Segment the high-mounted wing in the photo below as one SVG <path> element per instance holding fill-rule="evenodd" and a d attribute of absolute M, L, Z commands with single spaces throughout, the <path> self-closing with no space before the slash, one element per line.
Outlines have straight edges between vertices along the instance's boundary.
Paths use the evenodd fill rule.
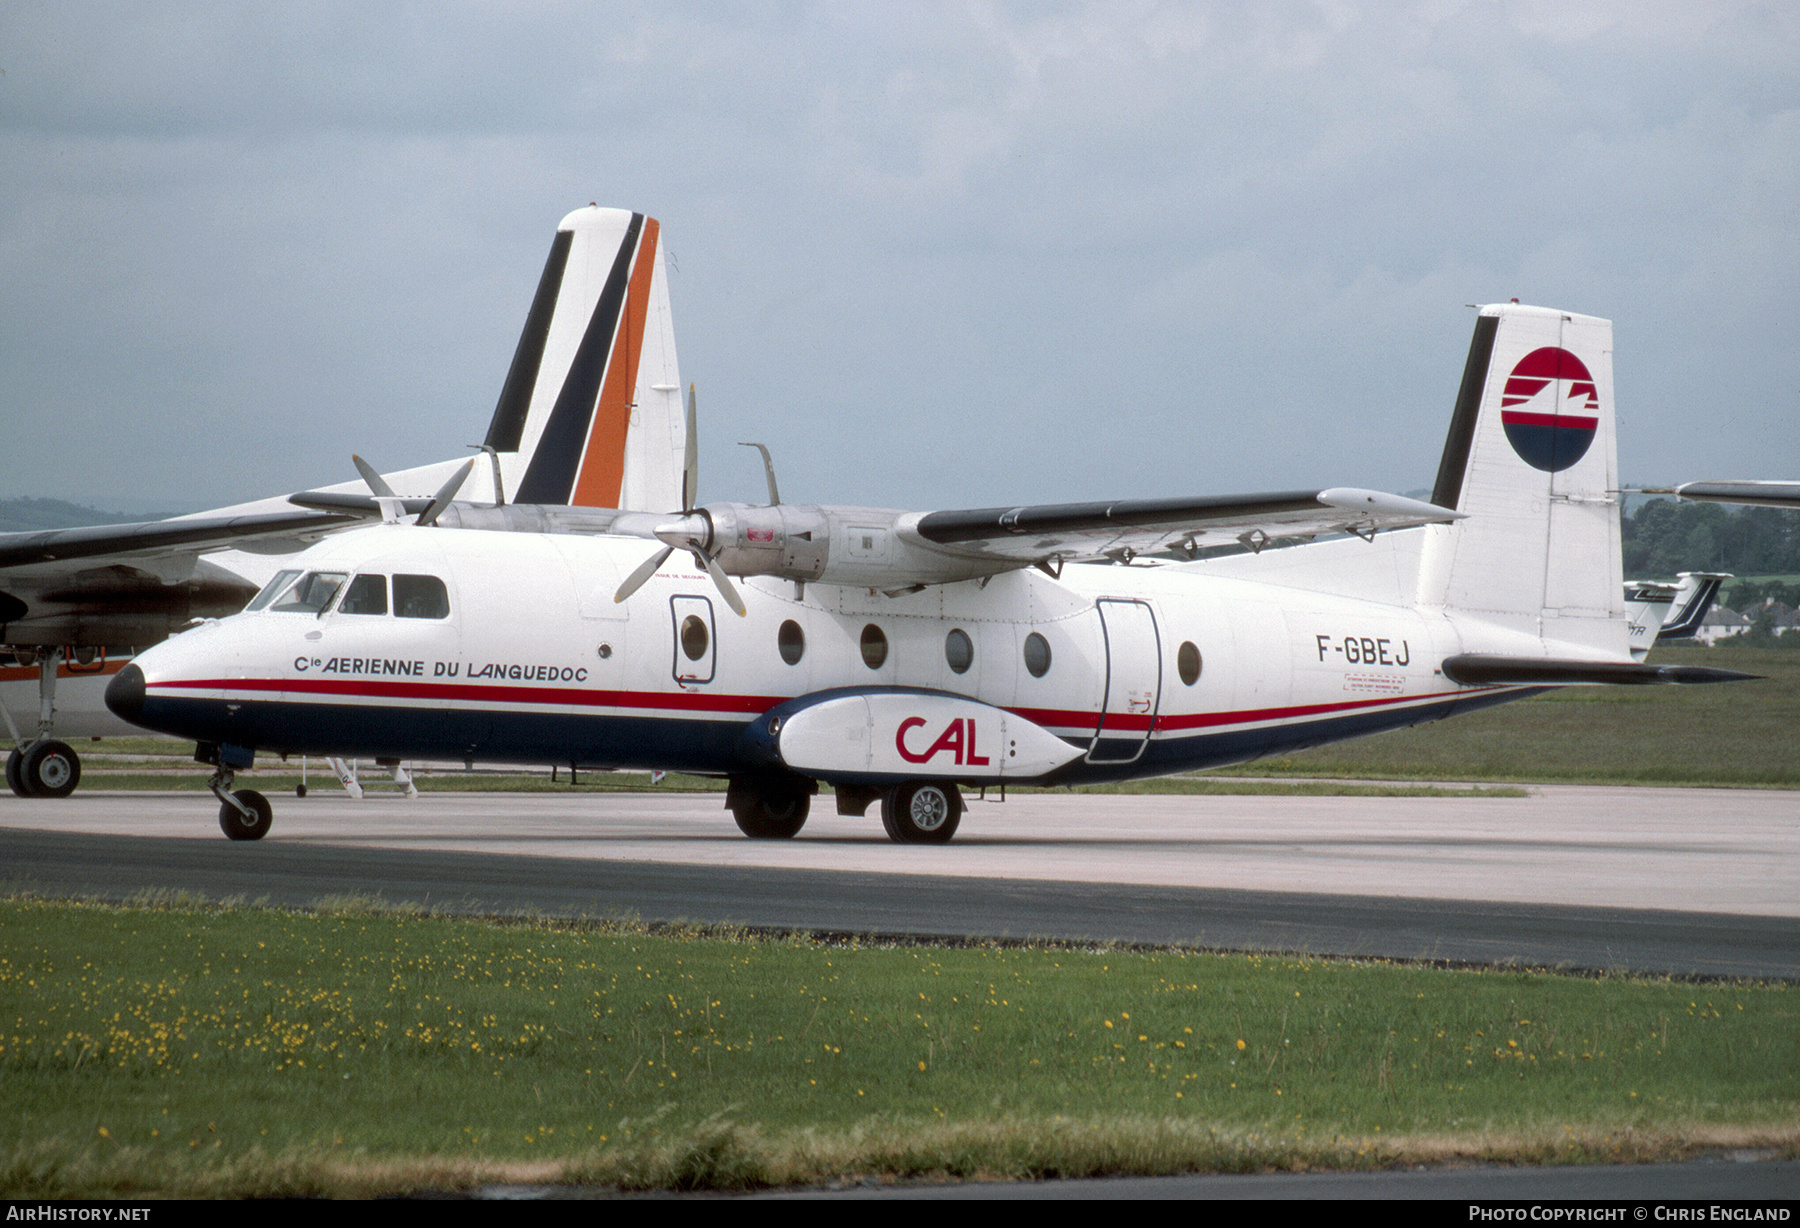
<path fill-rule="evenodd" d="M 1759 480 L 1742 480 L 1738 481 L 1714 481 L 1686 483 L 1665 491 L 1645 492 L 1650 493 L 1671 493 L 1682 499 L 1786 508 L 1800 507 L 1800 482 Z"/>
<path fill-rule="evenodd" d="M 931 548 L 965 556 L 1008 559 L 1022 563 L 1128 557 L 1169 550 L 1192 557 L 1199 548 L 1236 542 L 1256 551 L 1275 537 L 1307 537 L 1339 532 L 1368 537 L 1380 531 L 1462 519 L 1462 513 L 1400 496 L 1351 488 L 1333 488 L 1321 491 L 1295 491 L 1255 495 L 1013 507 L 925 513 L 902 528 Z"/>
<path fill-rule="evenodd" d="M 0 585 L 13 577 L 15 569 L 30 568 L 34 574 L 68 568 L 57 566 L 103 557 L 124 561 L 173 552 L 191 554 L 228 548 L 281 553 L 295 552 L 333 530 L 355 522 L 359 517 L 315 512 L 286 512 L 211 518 L 205 517 L 0 534 Z"/>
<path fill-rule="evenodd" d="M 613 534 L 651 539 L 699 553 L 730 577 L 770 576 L 793 581 L 871 587 L 890 591 L 967 580 L 1034 565 L 1055 573 L 1063 563 L 1097 559 L 1121 562 L 1160 552 L 1193 559 L 1202 548 L 1240 543 L 1256 551 L 1274 539 L 1342 532 L 1371 538 L 1377 531 L 1460 520 L 1462 513 L 1399 496 L 1348 488 L 1256 495 L 915 512 L 837 506 L 709 504 L 661 517 L 622 513 L 607 530 Z M 629 597 L 636 584 L 627 584 L 617 599 Z"/>
<path fill-rule="evenodd" d="M 153 644 L 196 617 L 219 617 L 239 610 L 258 585 L 207 561 L 202 555 L 225 549 L 282 554 L 297 552 L 331 531 L 357 522 L 357 517 L 309 512 L 276 512 L 0 534 L 0 640 L 11 646 L 102 646 Z"/>

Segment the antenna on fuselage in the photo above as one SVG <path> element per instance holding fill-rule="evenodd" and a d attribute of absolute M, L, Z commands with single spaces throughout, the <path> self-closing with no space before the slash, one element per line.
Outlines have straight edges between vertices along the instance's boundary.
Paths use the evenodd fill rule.
<path fill-rule="evenodd" d="M 765 471 L 769 495 L 769 506 L 776 506 L 780 504 L 779 494 L 770 454 L 768 448 L 760 442 L 746 442 L 740 441 L 738 446 L 752 447 L 758 449 L 761 455 Z"/>

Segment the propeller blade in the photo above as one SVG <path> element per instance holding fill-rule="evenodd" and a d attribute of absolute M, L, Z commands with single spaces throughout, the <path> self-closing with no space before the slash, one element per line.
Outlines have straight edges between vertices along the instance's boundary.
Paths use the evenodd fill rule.
<path fill-rule="evenodd" d="M 747 616 L 747 609 L 741 597 L 717 562 L 699 550 L 694 550 L 694 557 L 705 567 L 726 603 L 741 617 Z"/>
<path fill-rule="evenodd" d="M 668 545 L 629 575 L 615 593 L 615 603 L 623 603 L 647 581 L 673 553 L 674 547 Z"/>
<path fill-rule="evenodd" d="M 417 519 L 416 524 L 422 526 L 432 525 L 453 500 L 455 495 L 469 476 L 476 462 L 472 458 L 449 478 L 437 492 L 432 501 Z"/>
<path fill-rule="evenodd" d="M 375 497 L 395 497 L 395 493 L 382 477 L 371 465 L 358 455 L 353 454 L 352 461 Z"/>
<path fill-rule="evenodd" d="M 686 438 L 684 464 L 682 502 L 682 513 L 693 511 L 697 497 L 698 469 L 697 415 L 694 383 L 690 383 L 689 394 L 686 411 Z"/>

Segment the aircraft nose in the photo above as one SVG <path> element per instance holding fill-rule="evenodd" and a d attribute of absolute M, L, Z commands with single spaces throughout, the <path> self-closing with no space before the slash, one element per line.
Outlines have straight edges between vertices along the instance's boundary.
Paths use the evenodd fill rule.
<path fill-rule="evenodd" d="M 143 709 L 145 697 L 145 677 L 136 664 L 126 664 L 113 678 L 105 690 L 104 699 L 107 706 L 114 714 L 129 722 L 136 723 Z"/>

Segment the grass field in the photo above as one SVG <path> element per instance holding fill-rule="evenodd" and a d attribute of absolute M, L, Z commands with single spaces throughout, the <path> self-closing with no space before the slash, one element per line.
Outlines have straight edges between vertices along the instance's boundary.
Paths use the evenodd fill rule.
<path fill-rule="evenodd" d="M 9 1197 L 373 1194 L 501 1181 L 599 1181 L 634 1188 L 739 1188 L 853 1176 L 942 1179 L 1371 1166 L 1477 1158 L 1544 1162 L 1671 1157 L 1718 1145 L 1800 1154 L 1800 1018 L 1791 986 L 1674 982 L 1115 949 L 854 947 L 720 935 L 652 935 L 624 926 L 581 928 L 383 915 L 351 901 L 314 913 L 181 904 L 132 908 L 14 899 L 0 902 L 0 1076 L 9 1110 L 0 1121 L 0 1192 Z"/>

